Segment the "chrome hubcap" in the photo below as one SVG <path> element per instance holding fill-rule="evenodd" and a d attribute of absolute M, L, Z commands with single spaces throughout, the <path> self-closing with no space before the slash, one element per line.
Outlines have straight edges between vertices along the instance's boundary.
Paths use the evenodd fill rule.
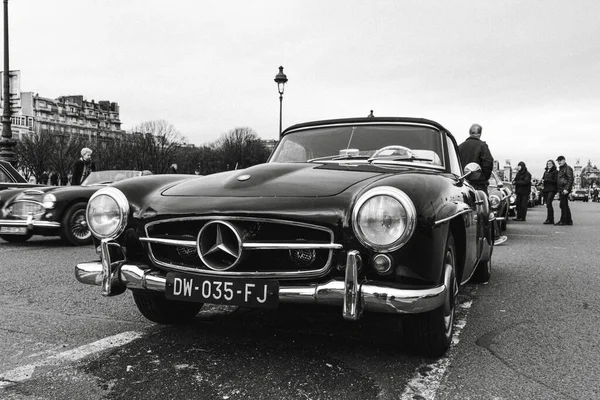
<path fill-rule="evenodd" d="M 91 233 L 87 225 L 85 218 L 85 210 L 80 210 L 75 213 L 72 218 L 70 225 L 70 229 L 74 237 L 81 240 L 85 240 L 91 238 Z"/>

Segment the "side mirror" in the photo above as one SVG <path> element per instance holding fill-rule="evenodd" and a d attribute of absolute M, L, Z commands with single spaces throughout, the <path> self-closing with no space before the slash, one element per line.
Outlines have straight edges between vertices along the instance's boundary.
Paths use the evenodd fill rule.
<path fill-rule="evenodd" d="M 464 169 L 464 175 L 463 175 L 459 178 L 462 179 L 466 178 L 474 172 L 479 171 L 481 171 L 481 168 L 479 164 L 474 162 L 470 162 L 472 163 L 467 164 Z"/>

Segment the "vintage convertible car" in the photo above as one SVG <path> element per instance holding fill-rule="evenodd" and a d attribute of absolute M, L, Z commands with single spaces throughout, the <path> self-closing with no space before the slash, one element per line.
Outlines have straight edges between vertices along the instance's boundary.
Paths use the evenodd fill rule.
<path fill-rule="evenodd" d="M 511 205 L 510 204 L 510 195 L 508 190 L 504 188 L 504 183 L 499 178 L 493 170 L 488 183 L 488 188 L 489 200 L 491 209 L 495 214 L 500 230 L 506 230 Z"/>
<path fill-rule="evenodd" d="M 469 281 L 486 281 L 490 278 L 493 244 L 491 226 L 493 217 L 486 194 L 471 187 L 462 172 L 455 139 L 442 125 L 427 119 L 378 117 L 330 120 L 299 124 L 286 129 L 267 164 L 176 182 L 168 176 L 153 176 L 115 183 L 94 193 L 85 213 L 101 259 L 77 264 L 74 273 L 81 283 L 101 286 L 102 295 L 113 296 L 130 289 L 139 310 L 147 319 L 164 324 L 182 323 L 194 317 L 205 302 L 250 307 L 275 307 L 284 302 L 337 306 L 345 319 L 357 320 L 364 311 L 395 314 L 403 344 L 428 355 L 441 355 L 450 345 L 459 286 Z"/>
<path fill-rule="evenodd" d="M 99 189 L 113 182 L 128 178 L 150 174 L 149 171 L 114 170 L 92 172 L 80 186 L 43 186 L 25 189 L 10 189 L 0 192 L 0 237 L 9 242 L 26 242 L 32 235 L 59 236 L 66 242 L 72 245 L 83 245 L 92 243 L 91 235 L 85 220 L 85 211 L 89 198 Z"/>

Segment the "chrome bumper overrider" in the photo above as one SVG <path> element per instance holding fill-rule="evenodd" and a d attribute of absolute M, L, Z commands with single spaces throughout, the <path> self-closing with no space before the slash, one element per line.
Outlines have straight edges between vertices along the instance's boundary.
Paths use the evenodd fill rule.
<path fill-rule="evenodd" d="M 387 285 L 383 282 L 360 281 L 358 275 L 361 259 L 359 252 L 354 250 L 348 252 L 344 279 L 333 279 L 325 283 L 316 283 L 299 286 L 286 286 L 284 281 L 279 284 L 279 302 L 343 306 L 343 318 L 354 320 L 358 319 L 364 310 L 378 312 L 407 314 L 431 311 L 443 305 L 447 289 L 445 283 L 433 288 L 419 289 L 400 289 Z M 165 292 L 166 288 L 166 276 L 164 272 L 152 270 L 145 264 L 135 264 L 124 261 L 110 261 L 109 249 L 114 246 L 112 254 L 121 249 L 115 241 L 106 240 L 101 243 L 101 261 L 76 264 L 75 271 L 76 278 L 81 283 L 101 286 L 103 296 L 110 296 L 123 293 L 126 288 Z"/>
<path fill-rule="evenodd" d="M 60 228 L 60 222 L 34 220 L 32 216 L 31 216 L 24 220 L 0 219 L 0 226 L 22 227 L 26 227 L 30 230 L 35 227 L 54 228 Z"/>

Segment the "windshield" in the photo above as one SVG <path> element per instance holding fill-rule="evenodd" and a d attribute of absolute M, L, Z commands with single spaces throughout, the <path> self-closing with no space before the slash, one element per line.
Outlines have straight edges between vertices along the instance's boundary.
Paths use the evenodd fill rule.
<path fill-rule="evenodd" d="M 372 156 L 399 161 L 408 161 L 443 166 L 442 136 L 440 132 L 432 127 L 413 125 L 383 125 L 360 125 L 338 126 L 309 129 L 288 134 L 281 141 L 274 152 L 270 162 L 298 162 L 352 159 L 361 158 L 367 160 Z M 378 152 L 386 147 L 392 149 Z"/>
<path fill-rule="evenodd" d="M 99 171 L 91 172 L 89 176 L 82 182 L 81 186 L 89 186 L 103 184 L 107 184 L 133 177 L 141 176 L 143 171 L 121 170 L 107 170 L 105 171 Z"/>

